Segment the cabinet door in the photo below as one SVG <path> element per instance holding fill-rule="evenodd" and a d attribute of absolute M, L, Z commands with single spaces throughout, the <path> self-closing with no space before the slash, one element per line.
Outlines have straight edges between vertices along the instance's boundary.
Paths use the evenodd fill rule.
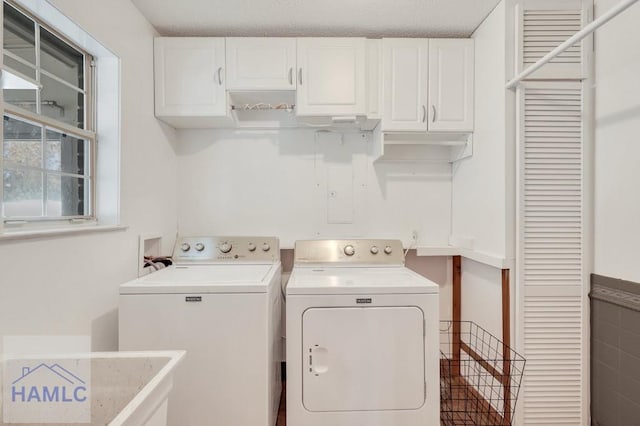
<path fill-rule="evenodd" d="M 474 44 L 472 39 L 432 39 L 429 43 L 429 131 L 473 131 L 474 119 Z"/>
<path fill-rule="evenodd" d="M 227 89 L 232 90 L 292 90 L 296 88 L 296 38 L 267 38 L 263 37 L 257 38 L 249 37 L 245 38 L 226 38 Z"/>
<path fill-rule="evenodd" d="M 298 78 L 297 95 L 297 115 L 366 115 L 366 38 L 298 38 L 297 43 Z"/>
<path fill-rule="evenodd" d="M 226 115 L 226 100 L 224 66 L 225 43 L 223 38 L 196 38 L 192 37 L 170 38 L 155 38 L 154 49 L 155 96 L 155 112 L 157 117 L 210 117 Z"/>
<path fill-rule="evenodd" d="M 429 42 L 425 39 L 383 39 L 383 79 L 384 83 L 382 127 L 382 131 L 427 131 L 428 50 Z"/>

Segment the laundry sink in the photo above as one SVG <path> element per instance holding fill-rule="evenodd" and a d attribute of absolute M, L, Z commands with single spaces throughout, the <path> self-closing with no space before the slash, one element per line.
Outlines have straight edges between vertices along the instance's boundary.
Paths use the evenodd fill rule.
<path fill-rule="evenodd" d="M 186 351 L 149 351 L 145 352 L 99 352 L 82 354 L 7 358 L 2 365 L 2 386 L 0 392 L 0 425 L 16 424 L 27 425 L 48 424 L 46 425 L 82 424 L 118 426 L 135 425 L 159 426 L 166 425 L 168 395 L 173 385 L 173 376 L 175 369 L 185 355 Z"/>

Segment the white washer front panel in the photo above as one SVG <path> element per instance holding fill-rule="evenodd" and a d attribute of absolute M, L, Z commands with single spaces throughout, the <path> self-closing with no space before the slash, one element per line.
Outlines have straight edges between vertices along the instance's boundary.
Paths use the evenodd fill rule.
<path fill-rule="evenodd" d="M 424 314 L 421 309 L 414 307 L 371 307 L 367 308 L 314 308 L 306 310 L 303 316 L 302 362 L 303 368 L 303 404 L 308 411 L 340 411 L 407 410 L 419 409 L 425 402 Z"/>

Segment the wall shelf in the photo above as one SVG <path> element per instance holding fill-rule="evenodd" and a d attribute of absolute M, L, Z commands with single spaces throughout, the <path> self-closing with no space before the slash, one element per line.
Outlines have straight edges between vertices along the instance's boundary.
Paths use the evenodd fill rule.
<path fill-rule="evenodd" d="M 375 133 L 374 146 L 376 161 L 400 162 L 455 163 L 473 155 L 473 133 L 447 132 L 385 132 L 379 131 Z"/>
<path fill-rule="evenodd" d="M 461 256 L 468 259 L 490 266 L 500 269 L 514 269 L 515 259 L 503 257 L 488 253 L 467 248 L 452 246 L 421 246 L 416 248 L 417 256 L 433 257 L 442 256 Z"/>

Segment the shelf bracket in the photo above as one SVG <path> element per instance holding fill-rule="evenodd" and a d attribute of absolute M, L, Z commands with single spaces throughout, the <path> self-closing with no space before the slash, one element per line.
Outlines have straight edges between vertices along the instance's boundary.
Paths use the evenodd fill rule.
<path fill-rule="evenodd" d="M 465 144 L 460 147 L 457 151 L 456 155 L 452 156 L 451 163 L 454 164 L 462 160 L 469 158 L 473 156 L 473 135 L 474 134 L 470 133 Z"/>

